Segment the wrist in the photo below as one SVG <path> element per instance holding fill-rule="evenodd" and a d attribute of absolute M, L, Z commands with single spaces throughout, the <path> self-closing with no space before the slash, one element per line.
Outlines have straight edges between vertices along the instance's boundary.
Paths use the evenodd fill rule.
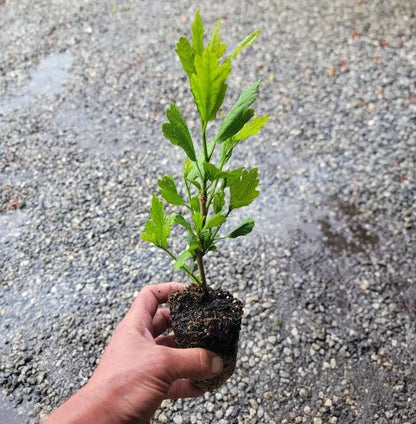
<path fill-rule="evenodd" d="M 98 422 L 101 424 L 122 424 L 127 422 L 122 415 L 120 405 L 119 399 L 117 399 L 117 395 L 110 390 L 103 390 L 92 384 L 88 383 L 69 399 L 54 412 L 50 416 L 43 424 L 89 424 L 93 422 Z"/>

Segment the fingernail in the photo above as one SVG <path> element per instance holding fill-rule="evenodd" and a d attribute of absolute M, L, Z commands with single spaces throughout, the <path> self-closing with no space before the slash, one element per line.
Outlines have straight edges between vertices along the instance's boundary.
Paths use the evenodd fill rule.
<path fill-rule="evenodd" d="M 212 360 L 212 365 L 211 370 L 213 374 L 219 374 L 222 372 L 223 368 L 223 362 L 222 358 L 218 356 L 214 356 Z"/>

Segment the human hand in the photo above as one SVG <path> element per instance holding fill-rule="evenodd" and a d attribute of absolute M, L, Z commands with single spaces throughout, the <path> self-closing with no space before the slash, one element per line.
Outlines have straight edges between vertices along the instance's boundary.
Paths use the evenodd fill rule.
<path fill-rule="evenodd" d="M 170 292 L 183 289 L 185 285 L 177 283 L 165 283 L 147 286 L 141 291 L 123 320 L 119 323 L 106 349 L 96 370 L 87 384 L 82 389 L 50 416 L 44 424 L 65 423 L 76 423 L 81 424 L 95 422 L 106 424 L 133 423 L 137 424 L 148 423 L 161 402 L 165 399 L 201 396 L 204 392 L 194 387 L 190 380 L 211 378 L 222 372 L 222 359 L 210 351 L 201 348 L 177 349 L 173 337 L 162 335 L 169 327 L 169 309 L 159 308 L 159 304 L 166 302 Z"/>

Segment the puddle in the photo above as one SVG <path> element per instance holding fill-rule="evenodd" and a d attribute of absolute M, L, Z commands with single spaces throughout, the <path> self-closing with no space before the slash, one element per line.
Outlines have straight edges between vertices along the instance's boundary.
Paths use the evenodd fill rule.
<path fill-rule="evenodd" d="M 70 139 L 74 139 L 80 147 L 86 150 L 91 154 L 106 157 L 113 157 L 118 155 L 123 151 L 138 148 L 131 140 L 131 135 L 127 129 L 117 123 L 111 124 L 114 120 L 114 116 L 103 111 L 99 115 L 85 106 L 83 99 L 78 98 L 69 103 L 62 104 L 56 111 L 52 121 L 51 134 L 63 134 Z"/>
<path fill-rule="evenodd" d="M 307 240 L 303 245 L 304 248 L 311 247 L 325 246 L 336 252 L 346 252 L 354 254 L 366 252 L 370 248 L 374 247 L 379 243 L 379 239 L 378 235 L 372 233 L 365 228 L 361 223 L 339 220 L 337 216 L 329 215 L 322 210 L 316 212 L 315 217 L 318 216 L 317 220 L 313 222 L 302 222 L 297 229 L 303 233 Z"/>
<path fill-rule="evenodd" d="M 8 402 L 0 393 L 0 423 L 3 424 L 22 424 L 24 420 L 22 416 L 18 415 L 16 411 L 12 407 L 10 402 Z"/>
<path fill-rule="evenodd" d="M 22 233 L 23 228 L 24 224 L 28 222 L 28 214 L 21 210 L 14 211 L 16 212 L 0 215 L 0 245 L 5 243 L 11 239 L 19 237 Z"/>
<path fill-rule="evenodd" d="M 244 216 L 256 216 L 256 231 L 262 234 L 271 234 L 286 244 L 290 245 L 292 240 L 298 238 L 293 234 L 298 232 L 301 236 L 300 250 L 307 255 L 312 253 L 322 255 L 325 246 L 337 254 L 344 252 L 352 254 L 366 253 L 380 243 L 379 236 L 367 229 L 364 222 L 360 220 L 360 210 L 354 204 L 348 204 L 337 199 L 330 198 L 326 203 L 319 207 L 305 205 L 296 199 L 289 197 L 281 197 L 276 200 L 276 196 L 270 197 L 267 188 L 262 195 L 274 199 L 274 203 L 279 206 L 271 210 L 264 205 L 250 205 Z M 233 226 L 238 225 L 237 218 L 231 221 Z M 305 221 L 305 214 L 311 217 Z"/>
<path fill-rule="evenodd" d="M 348 227 L 344 232 L 341 230 L 337 231 L 330 219 L 326 217 L 318 222 L 322 233 L 322 240 L 325 245 L 337 251 L 347 251 L 353 253 L 365 252 L 367 247 L 375 246 L 379 240 L 378 236 L 367 231 L 364 226 L 358 223 L 355 223 Z"/>
<path fill-rule="evenodd" d="M 51 94 L 57 96 L 63 92 L 70 66 L 73 58 L 71 54 L 67 52 L 61 53 L 54 53 L 44 58 L 35 69 L 31 70 L 31 80 L 27 86 L 20 95 L 0 100 L 0 115 L 6 115 L 17 110 L 29 107 L 34 101 L 36 96 L 47 94 Z"/>
<path fill-rule="evenodd" d="M 72 61 L 72 55 L 67 52 L 62 53 L 57 53 L 47 56 L 32 73 L 32 79 L 28 86 L 29 95 L 34 96 L 49 93 L 57 95 L 62 92 L 66 81 L 69 68 Z"/>

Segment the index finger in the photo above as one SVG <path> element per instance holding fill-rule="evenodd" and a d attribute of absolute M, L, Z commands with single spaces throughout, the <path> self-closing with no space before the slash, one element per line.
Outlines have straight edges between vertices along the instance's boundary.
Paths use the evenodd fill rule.
<path fill-rule="evenodd" d="M 128 321 L 132 323 L 139 323 L 143 324 L 148 328 L 150 328 L 152 324 L 152 320 L 160 304 L 167 302 L 170 293 L 174 291 L 182 291 L 186 286 L 185 284 L 173 282 L 149 285 L 142 289 L 129 310 L 125 318 Z"/>

